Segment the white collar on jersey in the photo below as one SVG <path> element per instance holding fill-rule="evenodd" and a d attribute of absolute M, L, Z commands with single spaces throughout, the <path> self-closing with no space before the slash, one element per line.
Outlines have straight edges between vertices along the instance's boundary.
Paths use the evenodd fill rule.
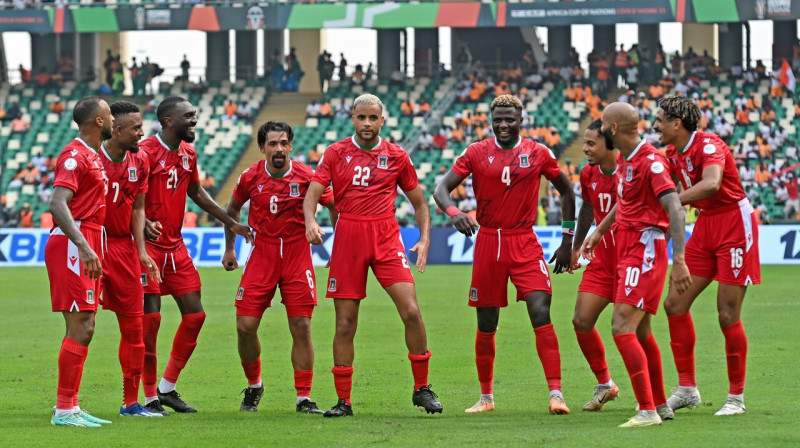
<path fill-rule="evenodd" d="M 105 148 L 104 143 L 101 143 L 101 150 L 105 157 L 115 163 L 120 163 L 125 161 L 127 157 L 128 151 L 124 151 L 123 159 L 119 162 L 117 162 L 108 154 L 106 149 Z"/>
<path fill-rule="evenodd" d="M 158 134 L 155 134 L 156 137 L 163 147 L 169 151 L 173 151 L 162 139 L 159 132 Z M 178 150 L 180 149 L 180 143 L 179 141 Z"/>
<path fill-rule="evenodd" d="M 76 140 L 83 144 L 86 148 L 91 150 L 94 152 L 96 152 L 92 147 L 87 144 L 84 140 L 79 137 L 77 137 L 73 140 Z"/>
<path fill-rule="evenodd" d="M 513 149 L 515 149 L 521 145 L 522 141 L 522 136 L 518 137 L 518 141 L 516 143 L 512 148 Z M 503 149 L 503 148 L 495 136 L 494 141 L 495 143 L 498 148 Z"/>
<path fill-rule="evenodd" d="M 691 145 L 692 144 L 697 132 L 698 131 L 694 131 L 691 135 L 690 139 L 689 140 L 685 146 L 679 151 L 681 154 L 685 152 Z"/>
<path fill-rule="evenodd" d="M 630 160 L 637 154 L 640 149 L 646 142 L 643 138 L 637 146 L 636 146 L 634 150 L 625 160 Z"/>
<path fill-rule="evenodd" d="M 362 145 L 361 145 L 357 142 L 355 134 L 354 134 L 351 138 L 353 144 L 360 149 L 367 151 L 371 151 L 380 147 L 383 142 L 382 138 L 379 135 L 379 139 L 377 144 L 368 150 L 363 148 Z"/>
<path fill-rule="evenodd" d="M 266 172 L 270 177 L 275 178 L 283 178 L 287 176 L 291 173 L 292 169 L 292 160 L 289 160 L 289 168 L 283 175 L 279 177 L 272 174 L 269 170 L 268 164 L 266 160 L 264 162 L 264 167 Z"/>

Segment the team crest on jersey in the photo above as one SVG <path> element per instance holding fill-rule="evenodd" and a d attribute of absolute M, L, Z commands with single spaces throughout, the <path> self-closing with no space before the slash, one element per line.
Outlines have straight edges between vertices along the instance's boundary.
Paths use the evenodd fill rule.
<path fill-rule="evenodd" d="M 489 156 L 488 158 L 490 165 L 493 162 L 494 158 L 494 156 Z"/>
<path fill-rule="evenodd" d="M 259 192 L 260 193 L 261 193 L 263 189 L 263 185 L 258 185 L 257 188 Z"/>
<path fill-rule="evenodd" d="M 388 168 L 388 156 L 378 156 L 378 162 L 377 167 L 380 168 L 384 169 Z"/>
<path fill-rule="evenodd" d="M 692 161 L 690 157 L 686 157 L 686 159 L 687 171 L 692 172 L 694 167 L 693 166 Z"/>
<path fill-rule="evenodd" d="M 142 286 L 148 286 L 148 276 L 146 273 L 142 273 L 141 276 L 140 281 Z"/>
<path fill-rule="evenodd" d="M 73 170 L 77 168 L 77 161 L 73 158 L 68 158 L 64 163 L 64 168 L 68 170 Z"/>
<path fill-rule="evenodd" d="M 525 168 L 530 167 L 529 159 L 529 155 L 527 154 L 520 154 L 519 157 L 520 161 L 519 164 L 520 168 Z"/>
<path fill-rule="evenodd" d="M 128 181 L 131 182 L 137 182 L 138 180 L 138 176 L 136 167 L 129 167 L 128 170 Z"/>
<path fill-rule="evenodd" d="M 330 278 L 329 281 L 328 287 L 328 291 L 333 292 L 335 292 L 337 289 L 337 280 L 334 278 Z"/>
<path fill-rule="evenodd" d="M 237 292 L 235 300 L 240 301 L 243 299 L 243 296 L 245 289 L 244 287 L 239 287 Z"/>
<path fill-rule="evenodd" d="M 470 290 L 469 300 L 472 301 L 478 301 L 478 292 L 477 288 L 471 287 Z"/>
<path fill-rule="evenodd" d="M 95 303 L 94 292 L 94 290 L 86 290 L 86 302 L 91 305 Z"/>
<path fill-rule="evenodd" d="M 630 182 L 633 178 L 633 173 L 634 171 L 632 166 L 628 166 L 627 168 L 625 180 Z"/>
<path fill-rule="evenodd" d="M 352 157 L 350 156 L 346 156 L 346 160 L 348 164 L 351 161 Z M 321 159 L 320 162 L 321 164 Z"/>
<path fill-rule="evenodd" d="M 298 197 L 300 196 L 299 183 L 290 183 L 289 186 L 290 191 L 289 192 L 290 197 Z"/>
<path fill-rule="evenodd" d="M 189 162 L 189 157 L 187 156 L 182 156 L 182 166 L 185 170 L 189 170 L 190 169 Z"/>

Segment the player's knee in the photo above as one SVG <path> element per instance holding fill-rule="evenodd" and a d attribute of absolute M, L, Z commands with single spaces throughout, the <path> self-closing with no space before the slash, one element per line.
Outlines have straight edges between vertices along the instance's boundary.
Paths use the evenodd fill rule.
<path fill-rule="evenodd" d="M 739 314 L 734 309 L 730 308 L 726 308 L 722 309 L 719 309 L 718 321 L 721 328 L 725 328 L 735 323 L 740 320 Z"/>
<path fill-rule="evenodd" d="M 674 296 L 671 293 L 664 302 L 663 306 L 665 311 L 667 315 L 677 315 L 684 314 L 688 311 L 684 305 Z"/>
<path fill-rule="evenodd" d="M 257 336 L 258 325 L 247 321 L 237 321 L 237 332 L 240 337 L 250 337 Z"/>
<path fill-rule="evenodd" d="M 572 323 L 575 330 L 581 332 L 587 332 L 591 331 L 594 326 L 594 321 L 588 319 L 584 316 L 577 314 L 573 317 Z"/>
<path fill-rule="evenodd" d="M 295 339 L 310 339 L 310 319 L 298 319 L 291 322 L 290 328 L 292 335 Z"/>

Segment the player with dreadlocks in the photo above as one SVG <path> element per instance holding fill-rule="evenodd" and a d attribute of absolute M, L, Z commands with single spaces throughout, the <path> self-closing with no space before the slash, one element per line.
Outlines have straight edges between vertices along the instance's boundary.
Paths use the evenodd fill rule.
<path fill-rule="evenodd" d="M 668 318 L 672 350 L 679 376 L 679 386 L 667 403 L 674 410 L 699 406 L 701 401 L 695 377 L 694 347 L 696 338 L 690 307 L 699 294 L 713 281 L 718 281 L 717 304 L 720 326 L 724 335 L 730 386 L 727 401 L 715 415 L 733 415 L 746 413 L 743 398 L 747 352 L 747 340 L 740 316 L 747 285 L 760 283 L 758 229 L 754 211 L 743 190 L 734 158 L 725 143 L 715 134 L 698 130 L 701 114 L 699 108 L 686 97 L 669 97 L 661 100 L 653 129 L 661 135 L 661 143 L 667 146 L 667 153 L 673 176 L 683 186 L 679 197 L 683 205 L 689 204 L 701 211 L 693 232 L 686 246 L 686 261 L 692 277 L 691 287 L 681 294 L 671 286 L 664 305 Z"/>

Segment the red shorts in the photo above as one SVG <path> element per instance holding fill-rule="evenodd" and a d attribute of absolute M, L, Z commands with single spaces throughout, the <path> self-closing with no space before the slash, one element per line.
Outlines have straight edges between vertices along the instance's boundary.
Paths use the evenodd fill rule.
<path fill-rule="evenodd" d="M 405 282 L 414 283 L 395 216 L 391 214 L 378 216 L 363 216 L 340 214 L 335 230 L 326 298 L 363 299 L 366 295 L 367 271 L 370 266 L 381 286 L 385 288 L 396 283 Z"/>
<path fill-rule="evenodd" d="M 508 305 L 507 289 L 509 277 L 517 290 L 517 301 L 523 301 L 527 295 L 534 291 L 542 291 L 552 294 L 548 267 L 544 259 L 542 248 L 532 228 L 503 230 L 481 227 L 478 232 L 474 250 L 472 277 L 468 305 L 474 307 L 504 307 Z"/>
<path fill-rule="evenodd" d="M 45 261 L 50 285 L 52 312 L 72 311 L 80 312 L 87 311 L 97 312 L 101 291 L 101 280 L 92 280 L 84 274 L 77 246 L 64 234 L 60 228 L 56 227 L 52 231 L 45 248 Z M 103 227 L 96 224 L 80 221 L 76 223 L 80 231 L 99 258 L 103 269 L 107 268 L 103 256 Z"/>
<path fill-rule="evenodd" d="M 615 294 L 614 303 L 623 303 L 635 306 L 654 316 L 657 312 L 663 292 L 669 262 L 667 244 L 662 231 L 653 227 L 642 231 L 638 231 L 626 229 L 618 229 L 615 235 L 617 251 L 616 282 L 617 289 Z"/>
<path fill-rule="evenodd" d="M 280 287 L 282 303 L 285 305 L 288 317 L 310 317 L 317 303 L 315 277 L 309 244 L 304 235 L 291 241 L 264 237 L 258 238 L 247 260 L 235 299 L 236 312 L 237 316 L 251 316 L 261 318 L 265 310 L 270 307 L 277 288 Z"/>
<path fill-rule="evenodd" d="M 691 274 L 732 285 L 760 284 L 760 266 L 758 240 L 758 227 L 754 212 L 747 198 L 736 204 L 701 212 L 686 247 L 686 262 Z"/>
<path fill-rule="evenodd" d="M 124 237 L 109 237 L 107 250 L 105 254 L 103 268 L 103 285 L 102 302 L 103 308 L 125 316 L 143 316 L 143 295 L 141 267 L 135 243 L 131 236 Z"/>
<path fill-rule="evenodd" d="M 158 266 L 162 277 L 162 284 L 148 282 L 145 276 L 146 272 L 140 272 L 140 278 L 145 278 L 144 294 L 151 294 L 180 296 L 187 293 L 201 290 L 201 279 L 185 245 L 182 243 L 172 251 L 164 251 L 149 244 L 146 248 L 148 253 Z"/>
<path fill-rule="evenodd" d="M 594 294 L 607 299 L 613 302 L 616 285 L 613 280 L 616 275 L 616 257 L 615 230 L 611 230 L 604 235 L 599 245 L 595 248 L 594 252 L 595 258 L 586 266 L 578 291 Z"/>

